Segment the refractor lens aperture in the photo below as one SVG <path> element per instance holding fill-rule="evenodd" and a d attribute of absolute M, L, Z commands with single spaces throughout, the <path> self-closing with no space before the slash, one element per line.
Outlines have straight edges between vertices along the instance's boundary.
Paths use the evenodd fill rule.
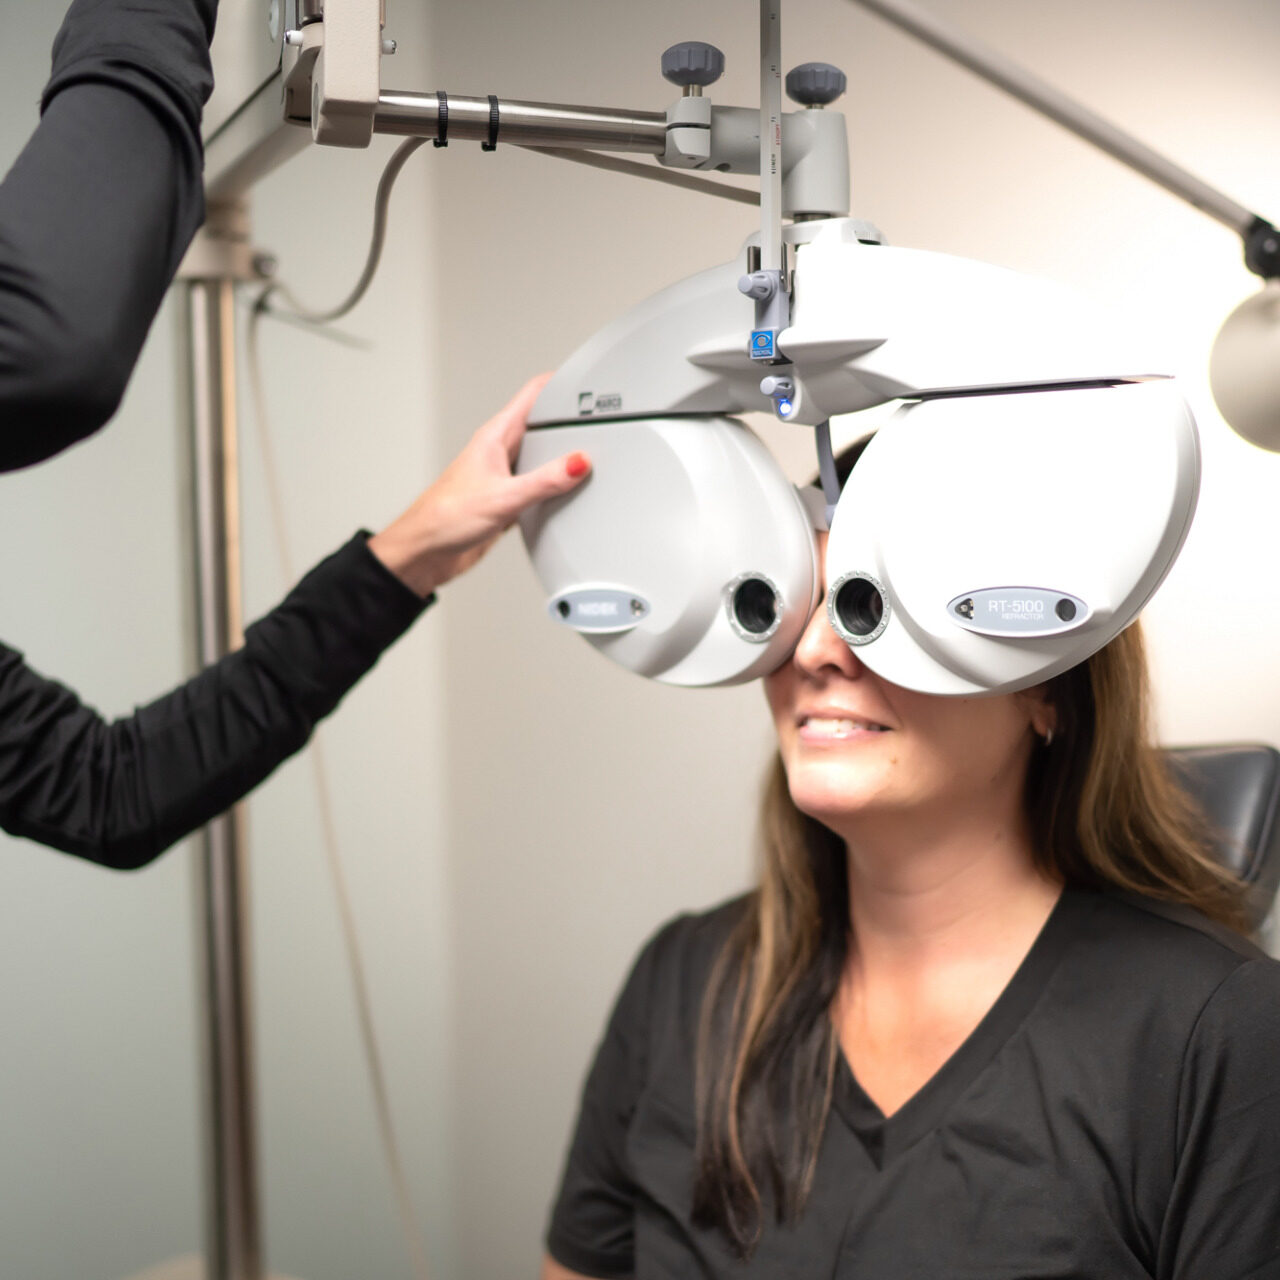
<path fill-rule="evenodd" d="M 761 576 L 748 575 L 740 579 L 732 588 L 729 600 L 730 619 L 745 638 L 763 639 L 773 634 L 779 624 L 781 609 L 777 591 L 774 585 Z"/>
<path fill-rule="evenodd" d="M 846 576 L 832 588 L 829 601 L 829 613 L 837 629 L 848 642 L 855 645 L 868 643 L 882 632 L 887 621 L 887 609 L 882 586 L 868 575 L 855 573 Z"/>

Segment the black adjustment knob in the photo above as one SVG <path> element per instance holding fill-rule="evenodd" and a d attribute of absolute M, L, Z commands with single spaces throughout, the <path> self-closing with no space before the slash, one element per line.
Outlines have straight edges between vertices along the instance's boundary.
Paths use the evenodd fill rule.
<path fill-rule="evenodd" d="M 786 75 L 785 85 L 788 96 L 794 101 L 806 107 L 824 106 L 832 102 L 845 92 L 847 85 L 846 76 L 840 69 L 830 64 L 815 62 L 799 64 Z"/>
<path fill-rule="evenodd" d="M 663 53 L 661 61 L 662 74 L 668 81 L 683 87 L 695 86 L 704 87 L 714 83 L 723 74 L 725 63 L 723 52 L 711 44 L 701 42 L 684 42 L 672 46 Z"/>
<path fill-rule="evenodd" d="M 1280 233 L 1274 225 L 1259 216 L 1245 232 L 1245 262 L 1249 269 L 1266 280 L 1280 278 Z"/>

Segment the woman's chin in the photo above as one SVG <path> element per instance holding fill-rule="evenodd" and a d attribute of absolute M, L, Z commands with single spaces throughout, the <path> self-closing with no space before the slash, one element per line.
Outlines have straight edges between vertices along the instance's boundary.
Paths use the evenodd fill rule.
<path fill-rule="evenodd" d="M 788 782 L 792 801 L 800 811 L 830 826 L 838 826 L 841 819 L 852 819 L 881 812 L 892 805 L 891 797 L 886 794 L 880 779 L 869 777 L 862 771 L 803 764 L 789 769 Z"/>

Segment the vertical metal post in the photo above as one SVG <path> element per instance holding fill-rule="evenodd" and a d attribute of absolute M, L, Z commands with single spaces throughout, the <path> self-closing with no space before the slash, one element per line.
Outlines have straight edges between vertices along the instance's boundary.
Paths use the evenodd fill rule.
<path fill-rule="evenodd" d="M 760 151 L 761 267 L 765 272 L 781 270 L 783 263 L 781 230 L 782 180 L 782 132 L 780 0 L 760 0 Z"/>
<path fill-rule="evenodd" d="M 198 903 L 202 939 L 205 1003 L 207 1231 L 207 1280 L 262 1280 L 262 1259 L 255 1133 L 243 806 L 209 823 L 202 835 Z M 218 275 L 199 263 L 185 274 L 192 406 L 198 654 L 201 665 L 211 664 L 240 644 L 242 638 L 239 504 L 237 454 L 234 269 Z M 217 210 L 210 209 L 210 223 L 202 235 L 218 240 Z"/>

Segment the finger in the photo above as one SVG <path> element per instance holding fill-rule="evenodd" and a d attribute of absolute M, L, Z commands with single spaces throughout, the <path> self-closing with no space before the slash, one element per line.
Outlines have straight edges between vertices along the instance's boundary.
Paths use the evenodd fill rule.
<path fill-rule="evenodd" d="M 527 473 L 514 477 L 505 488 L 503 506 L 512 520 L 526 509 L 539 502 L 571 492 L 582 484 L 591 473 L 591 462 L 584 453 L 572 453 L 546 463 Z"/>
<path fill-rule="evenodd" d="M 505 407 L 494 417 L 499 426 L 499 438 L 513 462 L 526 428 L 528 416 L 542 390 L 553 375 L 549 371 L 538 375 L 528 381 Z"/>

